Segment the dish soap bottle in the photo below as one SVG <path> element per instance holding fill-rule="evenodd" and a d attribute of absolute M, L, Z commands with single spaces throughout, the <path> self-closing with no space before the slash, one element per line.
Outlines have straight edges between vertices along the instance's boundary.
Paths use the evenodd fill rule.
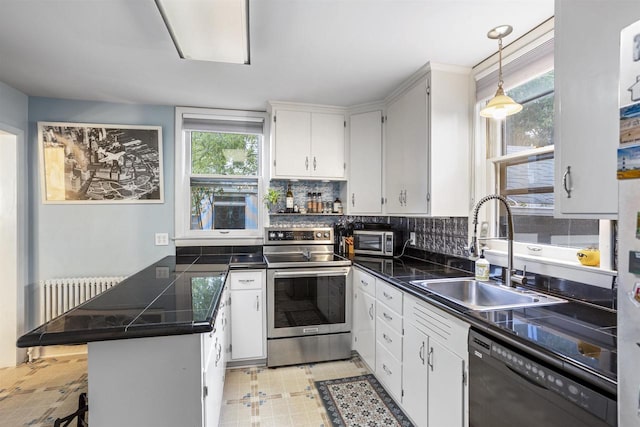
<path fill-rule="evenodd" d="M 480 257 L 475 263 L 475 279 L 479 281 L 488 281 L 490 272 L 490 264 L 484 256 L 484 250 L 482 250 Z"/>

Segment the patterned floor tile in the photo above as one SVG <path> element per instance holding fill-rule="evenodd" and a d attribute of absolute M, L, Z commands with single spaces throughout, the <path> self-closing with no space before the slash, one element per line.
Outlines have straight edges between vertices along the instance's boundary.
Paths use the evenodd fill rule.
<path fill-rule="evenodd" d="M 370 373 L 358 357 L 350 360 L 319 363 L 276 368 L 250 367 L 229 369 L 226 373 L 220 427 L 266 427 L 270 426 L 285 427 L 329 427 L 330 424 L 313 381 L 350 377 Z M 13 368 L 0 368 L 0 427 L 51 427 L 56 418 L 64 417 L 77 410 L 79 394 L 87 391 L 87 360 L 85 355 L 39 360 Z"/>

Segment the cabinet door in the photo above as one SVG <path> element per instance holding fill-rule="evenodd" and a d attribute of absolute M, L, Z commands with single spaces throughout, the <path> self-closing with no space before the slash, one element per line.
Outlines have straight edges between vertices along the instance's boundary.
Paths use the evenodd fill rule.
<path fill-rule="evenodd" d="M 375 370 L 375 309 L 375 298 L 359 288 L 354 295 L 354 348 L 359 354 L 362 360 L 368 365 L 370 369 Z"/>
<path fill-rule="evenodd" d="M 275 141 L 274 158 L 275 164 L 274 171 L 274 175 L 278 177 L 294 177 L 309 176 L 311 164 L 310 154 L 311 140 L 311 113 L 302 111 L 276 110 L 275 114 L 274 133 Z"/>
<path fill-rule="evenodd" d="M 613 9 L 605 2 L 579 2 L 568 0 L 557 0 L 556 4 L 555 31 L 555 108 L 554 113 L 555 141 L 555 215 L 569 217 L 615 218 L 617 214 L 618 198 L 616 175 L 617 160 L 616 154 L 619 138 L 618 82 L 620 29 L 633 21 L 628 17 L 640 15 L 640 2 L 618 2 Z M 566 184 L 571 190 L 570 198 L 563 187 L 568 167 L 571 171 L 566 176 Z M 599 31 L 595 32 L 584 29 L 597 27 Z"/>
<path fill-rule="evenodd" d="M 465 400 L 464 392 L 465 368 L 464 360 L 453 353 L 433 339 L 429 339 L 429 351 L 427 355 L 429 368 L 428 377 L 428 425 L 433 426 L 463 427 L 465 418 L 464 414 L 465 410 L 464 404 Z"/>
<path fill-rule="evenodd" d="M 231 335 L 232 345 L 231 358 L 235 360 L 237 359 L 258 358 L 264 357 L 263 317 L 264 303 L 262 299 L 262 289 L 255 290 L 231 291 Z"/>
<path fill-rule="evenodd" d="M 225 361 L 224 352 L 225 344 L 224 339 L 225 335 L 223 325 L 223 319 L 224 315 L 223 311 L 219 311 L 214 323 L 215 326 L 212 339 L 205 342 L 210 343 L 212 347 L 210 350 L 206 349 L 207 358 L 204 362 L 203 380 L 205 388 L 204 395 L 204 425 L 207 427 L 213 427 L 218 426 L 222 403 L 225 368 Z"/>
<path fill-rule="evenodd" d="M 377 111 L 351 115 L 350 119 L 349 194 L 346 202 L 349 214 L 380 214 L 382 209 L 382 111 Z"/>
<path fill-rule="evenodd" d="M 428 100 L 426 83 L 422 81 L 405 94 L 408 107 L 405 111 L 407 124 L 405 144 L 402 150 L 403 160 L 403 167 L 402 172 L 406 178 L 404 185 L 403 208 L 403 213 L 427 213 L 427 206 L 428 178 L 430 174 L 430 168 L 428 160 L 427 107 Z"/>
<path fill-rule="evenodd" d="M 385 148 L 385 197 L 387 201 L 387 213 L 427 213 L 427 194 L 428 184 L 427 180 L 429 168 L 427 151 L 427 92 L 426 83 L 424 79 L 388 106 L 386 129 L 387 138 Z"/>
<path fill-rule="evenodd" d="M 385 150 L 385 185 L 384 194 L 387 213 L 403 213 L 403 208 L 402 197 L 401 193 L 404 188 L 403 158 L 402 151 L 405 137 L 404 130 L 406 125 L 404 111 L 406 107 L 403 98 L 399 98 L 387 107 L 387 118 L 385 128 L 386 133 Z"/>
<path fill-rule="evenodd" d="M 334 178 L 344 178 L 345 172 L 344 152 L 345 148 L 344 140 L 345 130 L 345 116 L 342 114 L 330 113 L 311 113 L 311 147 L 310 170 L 311 176 L 317 177 Z"/>
<path fill-rule="evenodd" d="M 403 390 L 402 405 L 408 416 L 413 420 L 417 427 L 427 427 L 427 396 L 428 388 L 427 384 L 428 368 L 427 361 L 428 341 L 428 337 L 410 323 L 405 329 L 405 333 L 403 341 Z"/>

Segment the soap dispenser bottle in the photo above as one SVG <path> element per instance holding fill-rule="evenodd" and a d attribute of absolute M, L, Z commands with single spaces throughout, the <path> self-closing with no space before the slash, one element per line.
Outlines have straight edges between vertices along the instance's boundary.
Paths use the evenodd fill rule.
<path fill-rule="evenodd" d="M 475 263 L 475 279 L 479 281 L 488 281 L 490 272 L 490 264 L 484 256 L 484 250 L 482 250 L 480 257 Z"/>

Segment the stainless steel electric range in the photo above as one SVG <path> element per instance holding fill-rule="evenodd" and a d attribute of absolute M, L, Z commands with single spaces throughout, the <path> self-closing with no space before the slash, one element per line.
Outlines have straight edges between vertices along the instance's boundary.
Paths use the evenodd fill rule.
<path fill-rule="evenodd" d="M 267 366 L 277 366 L 349 358 L 351 354 L 351 261 L 333 253 L 333 228 L 266 228 L 263 254 L 267 263 L 267 302 L 268 318 L 267 341 Z"/>

